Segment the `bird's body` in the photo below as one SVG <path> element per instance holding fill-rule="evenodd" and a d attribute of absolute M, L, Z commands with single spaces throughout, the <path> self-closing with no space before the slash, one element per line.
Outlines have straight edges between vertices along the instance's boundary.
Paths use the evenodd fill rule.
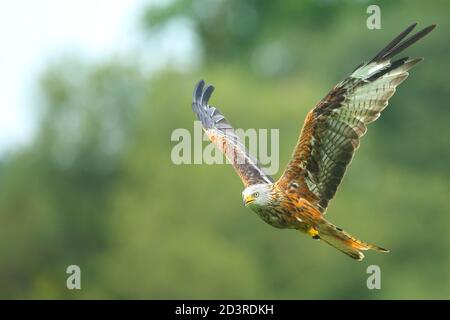
<path fill-rule="evenodd" d="M 309 212 L 308 208 L 314 208 L 309 206 L 307 201 L 303 199 L 297 200 L 286 193 L 275 184 L 257 184 L 243 190 L 244 205 L 253 211 L 264 221 L 273 227 L 280 228 L 298 229 L 306 232 L 313 224 L 313 219 L 306 214 Z M 314 214 L 314 213 L 311 209 L 311 213 Z"/>
<path fill-rule="evenodd" d="M 250 186 L 243 191 L 243 197 L 245 205 L 259 216 L 264 221 L 275 228 L 286 229 L 295 229 L 310 236 L 316 240 L 322 240 L 351 256 L 360 261 L 364 256 L 358 251 L 371 249 L 383 252 L 388 252 L 388 250 L 372 244 L 366 243 L 350 235 L 340 228 L 327 221 L 319 210 L 313 205 L 303 198 L 297 199 L 290 195 L 273 183 L 266 184 L 258 184 Z"/>
<path fill-rule="evenodd" d="M 234 132 L 232 127 L 222 114 L 207 103 L 213 91 L 213 86 L 204 87 L 204 82 L 200 81 L 194 92 L 193 110 L 196 114 L 209 138 L 229 159 L 246 187 L 243 192 L 244 204 L 268 224 L 277 228 L 295 229 L 307 234 L 314 239 L 323 241 L 357 260 L 362 260 L 364 256 L 361 251 L 370 249 L 383 252 L 388 250 L 359 240 L 326 220 L 324 216 L 329 202 L 333 197 L 360 142 L 361 137 L 366 133 L 367 125 L 376 120 L 388 103 L 388 99 L 394 94 L 396 87 L 408 77 L 408 71 L 423 59 L 402 58 L 391 62 L 391 58 L 423 37 L 433 30 L 435 25 L 430 26 L 404 40 L 417 24 L 413 24 L 400 34 L 368 62 L 362 64 L 348 77 L 333 88 L 307 115 L 296 147 L 291 160 L 281 177 L 276 181 L 262 170 L 256 159 L 252 157 Z"/>

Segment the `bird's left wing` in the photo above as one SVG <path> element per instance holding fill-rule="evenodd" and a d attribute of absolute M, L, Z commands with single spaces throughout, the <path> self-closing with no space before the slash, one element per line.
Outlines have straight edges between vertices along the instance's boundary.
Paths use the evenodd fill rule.
<path fill-rule="evenodd" d="M 204 130 L 209 138 L 225 155 L 231 163 L 246 187 L 250 185 L 261 183 L 273 183 L 274 181 L 271 176 L 267 175 L 258 163 L 258 162 L 248 151 L 235 133 L 234 129 L 217 108 L 213 107 L 208 104 L 209 99 L 214 89 L 211 85 L 204 87 L 205 83 L 202 79 L 197 85 L 194 90 L 192 108 L 197 117 L 201 122 Z"/>
<path fill-rule="evenodd" d="M 277 181 L 277 185 L 293 196 L 306 199 L 324 213 L 330 200 L 334 195 L 356 150 L 359 146 L 360 138 L 366 133 L 366 126 L 377 119 L 382 111 L 388 104 L 388 100 L 394 93 L 397 86 L 407 78 L 409 70 L 423 58 L 409 59 L 405 57 L 391 62 L 391 58 L 423 37 L 433 30 L 435 25 L 430 26 L 402 41 L 412 30 L 417 24 L 413 24 L 395 38 L 370 61 L 361 65 L 346 79 L 337 85 L 308 113 L 292 158 L 281 178 Z"/>

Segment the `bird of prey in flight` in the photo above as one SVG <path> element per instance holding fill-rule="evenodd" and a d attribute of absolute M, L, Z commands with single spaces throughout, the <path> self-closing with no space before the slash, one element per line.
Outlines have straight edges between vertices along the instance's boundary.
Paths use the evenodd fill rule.
<path fill-rule="evenodd" d="M 360 240 L 327 221 L 324 216 L 329 202 L 333 197 L 360 142 L 361 137 L 366 133 L 367 125 L 375 121 L 386 107 L 397 86 L 409 76 L 408 71 L 424 59 L 403 57 L 393 61 L 395 56 L 431 32 L 437 25 L 431 25 L 407 38 L 416 25 L 416 22 L 403 31 L 369 61 L 361 64 L 345 79 L 334 87 L 307 115 L 291 160 L 280 178 L 276 182 L 271 176 L 267 175 L 237 136 L 229 123 L 217 108 L 209 105 L 208 101 L 214 89 L 212 85 L 206 86 L 202 79 L 194 90 L 192 108 L 208 137 L 225 155 L 231 163 L 245 185 L 245 189 L 242 193 L 245 206 L 256 212 L 259 217 L 273 227 L 280 228 L 296 229 L 310 236 L 314 239 L 321 240 L 357 260 L 365 258 L 361 251 L 369 249 L 387 253 L 386 249 Z"/>

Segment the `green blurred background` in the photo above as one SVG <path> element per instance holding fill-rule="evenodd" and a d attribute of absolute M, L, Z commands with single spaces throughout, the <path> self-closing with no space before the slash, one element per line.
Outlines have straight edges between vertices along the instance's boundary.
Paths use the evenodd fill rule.
<path fill-rule="evenodd" d="M 3 157 L 0 163 L 0 298 L 61 298 L 66 299 L 117 298 L 160 299 L 164 298 L 309 299 L 450 299 L 450 167 L 450 117 L 448 73 L 450 44 L 448 40 L 450 3 L 446 1 L 340 1 L 174 0 L 162 5 L 149 5 L 136 23 L 148 41 L 180 21 L 194 31 L 194 53 L 187 57 L 192 63 L 188 69 L 169 63 L 155 72 L 147 72 L 133 56 L 92 61 L 70 55 L 50 63 L 40 78 L 36 107 L 39 124 L 33 143 Z M 178 127 L 192 130 L 194 117 L 190 105 L 193 86 L 201 77 L 217 87 L 210 103 L 219 107 L 236 128 L 280 128 L 280 174 L 289 159 L 305 115 L 332 87 L 415 20 L 420 28 L 435 22 L 440 25 L 429 37 L 407 50 L 405 56 L 425 56 L 425 61 L 412 71 L 411 77 L 401 86 L 378 122 L 371 126 L 328 212 L 327 218 L 363 239 L 392 249 L 390 254 L 368 253 L 362 263 L 355 262 L 331 248 L 292 231 L 273 229 L 241 205 L 242 184 L 229 165 L 174 165 L 170 160 L 172 131 Z M 82 272 L 82 291 L 66 289 L 66 267 L 72 264 L 80 265 Z M 381 266 L 382 290 L 368 290 L 366 268 L 373 264 Z M 380 4 L 382 30 L 367 30 L 368 4 Z"/>

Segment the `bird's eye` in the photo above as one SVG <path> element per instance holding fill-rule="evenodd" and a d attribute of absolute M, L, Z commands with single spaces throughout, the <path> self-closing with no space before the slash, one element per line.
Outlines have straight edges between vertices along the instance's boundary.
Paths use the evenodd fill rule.
<path fill-rule="evenodd" d="M 255 192 L 253 195 L 254 199 L 255 198 L 259 197 L 259 192 Z"/>

